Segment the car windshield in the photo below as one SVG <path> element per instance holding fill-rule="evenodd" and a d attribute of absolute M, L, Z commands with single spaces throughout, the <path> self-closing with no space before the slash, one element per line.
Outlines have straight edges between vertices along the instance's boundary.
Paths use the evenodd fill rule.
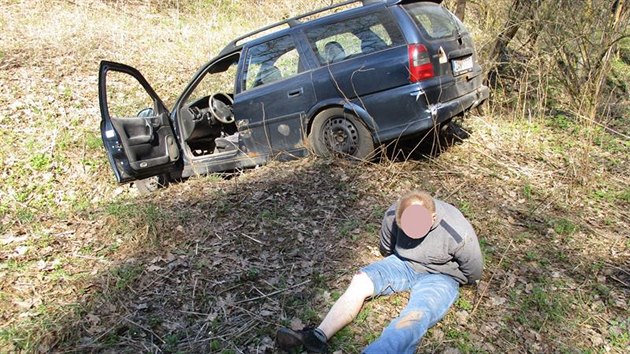
<path fill-rule="evenodd" d="M 234 90 L 234 85 L 237 72 L 237 66 L 239 57 L 238 53 L 222 59 L 216 62 L 207 69 L 198 82 L 194 89 L 185 100 L 185 104 L 187 105 L 213 93 L 219 92 L 232 93 Z"/>

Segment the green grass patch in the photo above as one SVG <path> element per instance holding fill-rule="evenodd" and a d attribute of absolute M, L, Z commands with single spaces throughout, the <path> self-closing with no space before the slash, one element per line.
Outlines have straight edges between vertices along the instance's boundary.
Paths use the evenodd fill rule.
<path fill-rule="evenodd" d="M 87 148 L 91 150 L 100 151 L 103 147 L 103 143 L 100 134 L 98 134 L 94 132 L 85 132 L 84 134 L 85 144 Z"/>
<path fill-rule="evenodd" d="M 617 193 L 616 198 L 618 200 L 622 201 L 626 203 L 630 203 L 630 188 L 626 188 L 626 189 L 622 191 Z"/>
<path fill-rule="evenodd" d="M 627 349 L 630 345 L 630 318 L 627 318 L 619 320 L 611 320 L 608 330 L 608 339 L 610 343 L 613 347 L 621 349 L 622 351 Z"/>
<path fill-rule="evenodd" d="M 457 308 L 464 310 L 469 311 L 473 309 L 473 304 L 467 299 L 463 297 L 459 297 L 455 304 Z"/>
<path fill-rule="evenodd" d="M 300 318 L 303 318 L 306 323 L 318 323 L 322 320 L 318 312 L 314 309 L 310 307 L 309 307 L 305 309 Z"/>
<path fill-rule="evenodd" d="M 25 338 L 25 334 L 23 330 L 21 330 L 14 326 L 4 328 L 0 329 L 0 343 L 6 343 L 13 346 L 13 348 L 16 352 L 22 350 L 26 350 L 30 347 L 28 344 L 28 338 Z"/>
<path fill-rule="evenodd" d="M 457 203 L 458 205 L 459 210 L 468 218 L 472 218 L 474 215 L 472 209 L 471 203 L 468 201 L 467 201 L 463 200 L 465 201 L 460 201 Z"/>
<path fill-rule="evenodd" d="M 556 115 L 551 117 L 550 121 L 549 122 L 551 127 L 561 130 L 565 130 L 571 127 L 575 126 L 575 122 L 565 114 L 558 114 Z"/>
<path fill-rule="evenodd" d="M 554 326 L 560 325 L 564 323 L 569 309 L 568 302 L 565 295 L 554 291 L 550 291 L 540 284 L 535 284 L 530 293 L 523 294 L 516 300 L 520 300 L 520 305 L 517 317 L 517 321 L 524 326 L 529 327 L 539 332 L 545 325 Z"/>
<path fill-rule="evenodd" d="M 138 205 L 130 203 L 114 203 L 106 205 L 105 210 L 106 213 L 117 218 L 122 218 L 120 219 L 128 218 L 132 218 L 138 216 Z"/>
<path fill-rule="evenodd" d="M 630 59 L 630 54 L 627 54 L 630 50 L 620 52 L 626 55 L 621 55 L 611 61 L 611 74 L 608 78 L 608 84 L 616 87 L 623 92 L 626 93 L 630 92 L 630 84 L 627 83 L 630 79 L 630 62 L 627 60 Z"/>
<path fill-rule="evenodd" d="M 126 288 L 142 273 L 143 269 L 141 265 L 133 264 L 127 264 L 114 269 L 109 273 L 114 277 L 115 281 L 115 288 L 118 290 L 122 290 Z"/>
<path fill-rule="evenodd" d="M 332 301 L 336 301 L 341 297 L 342 293 L 338 291 L 332 291 L 330 295 L 332 300 Z"/>
<path fill-rule="evenodd" d="M 353 219 L 351 220 L 346 220 L 341 226 L 339 233 L 342 238 L 350 237 L 352 240 L 356 240 L 358 238 L 359 234 L 358 232 L 354 232 L 359 228 L 360 224 L 361 223 L 357 220 Z"/>
<path fill-rule="evenodd" d="M 523 186 L 523 193 L 524 197 L 528 200 L 531 200 L 533 195 L 533 188 L 531 184 L 528 183 Z"/>
<path fill-rule="evenodd" d="M 457 330 L 459 329 L 449 328 L 445 333 L 445 337 L 455 345 L 462 353 L 485 353 L 485 351 L 478 349 L 468 332 Z"/>
<path fill-rule="evenodd" d="M 359 313 L 355 319 L 356 324 L 360 324 L 359 325 L 365 322 L 371 314 L 372 312 L 372 310 L 370 306 L 364 306 Z"/>
<path fill-rule="evenodd" d="M 157 231 L 158 224 L 166 217 L 158 206 L 152 203 L 147 203 L 139 205 L 134 203 L 124 202 L 115 202 L 105 206 L 105 212 L 119 220 L 116 226 L 119 231 L 125 231 L 136 230 L 140 226 L 148 227 L 150 232 L 155 234 Z"/>
<path fill-rule="evenodd" d="M 215 339 L 213 340 L 212 340 L 210 344 L 210 349 L 211 347 L 212 352 L 219 352 L 219 351 L 222 347 L 222 346 L 221 342 Z"/>
<path fill-rule="evenodd" d="M 34 170 L 38 171 L 42 171 L 47 170 L 50 168 L 52 160 L 48 155 L 49 154 L 37 153 L 32 156 L 30 160 L 30 165 Z"/>
<path fill-rule="evenodd" d="M 347 326 L 343 328 L 333 337 L 332 344 L 334 348 L 341 349 L 345 352 L 356 352 L 360 348 L 356 344 L 354 340 L 354 332 L 351 327 L 355 326 Z"/>
<path fill-rule="evenodd" d="M 570 220 L 565 218 L 559 218 L 551 221 L 551 225 L 555 232 L 561 235 L 571 235 L 575 233 L 579 230 L 579 226 L 574 223 Z"/>
<path fill-rule="evenodd" d="M 605 187 L 598 189 L 591 192 L 591 197 L 596 200 L 603 201 L 610 203 L 622 202 L 623 203 L 630 203 L 630 188 L 626 187 L 625 189 L 621 190 L 612 190 L 608 188 Z"/>
<path fill-rule="evenodd" d="M 219 173 L 212 173 L 205 176 L 204 179 L 210 183 L 217 183 L 225 181 L 225 179 L 223 175 Z"/>
<path fill-rule="evenodd" d="M 525 254 L 525 260 L 528 261 L 536 261 L 540 258 L 537 252 L 535 251 L 527 251 Z"/>
<path fill-rule="evenodd" d="M 8 259 L 8 260 L 2 263 L 0 263 L 0 269 L 5 269 L 12 272 L 22 272 L 26 270 L 29 266 L 30 262 L 25 261 L 21 261 L 14 259 Z"/>
<path fill-rule="evenodd" d="M 66 333 L 64 326 L 68 324 L 79 316 L 82 309 L 79 305 L 73 303 L 60 306 L 58 305 L 40 305 L 34 308 L 29 311 L 30 315 L 15 322 L 10 326 L 0 329 L 0 345 L 9 352 L 40 352 L 47 346 L 42 344 L 42 340 L 51 333 L 55 333 L 62 336 Z M 5 347 L 8 343 L 9 347 Z"/>
<path fill-rule="evenodd" d="M 36 213 L 29 208 L 19 208 L 17 211 L 16 216 L 19 221 L 24 224 L 32 223 L 35 219 Z"/>

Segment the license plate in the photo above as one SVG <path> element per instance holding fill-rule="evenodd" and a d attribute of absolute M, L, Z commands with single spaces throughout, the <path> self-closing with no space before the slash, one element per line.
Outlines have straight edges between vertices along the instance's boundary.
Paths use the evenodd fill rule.
<path fill-rule="evenodd" d="M 455 59 L 451 61 L 453 75 L 458 75 L 472 70 L 473 66 L 473 59 L 472 55 L 462 59 Z"/>

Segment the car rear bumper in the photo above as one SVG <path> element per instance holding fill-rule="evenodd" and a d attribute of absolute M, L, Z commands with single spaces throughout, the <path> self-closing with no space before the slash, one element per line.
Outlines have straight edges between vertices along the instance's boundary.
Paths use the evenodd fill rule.
<path fill-rule="evenodd" d="M 415 119 L 410 119 L 407 123 L 390 127 L 377 131 L 374 137 L 376 143 L 380 143 L 416 134 L 428 130 L 441 123 L 448 120 L 453 117 L 478 106 L 488 99 L 489 95 L 489 88 L 482 84 L 480 87 L 453 100 L 427 105 L 417 104 L 419 109 L 414 112 L 408 112 L 411 117 L 418 117 Z M 419 98 L 425 93 L 420 89 L 408 93 L 409 96 L 415 96 L 416 101 L 420 102 Z"/>

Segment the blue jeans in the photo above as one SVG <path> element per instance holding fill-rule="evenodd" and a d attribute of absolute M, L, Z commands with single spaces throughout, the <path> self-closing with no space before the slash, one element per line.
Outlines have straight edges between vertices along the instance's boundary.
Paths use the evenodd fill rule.
<path fill-rule="evenodd" d="M 450 276 L 439 274 L 419 273 L 413 270 L 407 263 L 396 256 L 392 255 L 361 269 L 374 283 L 374 296 L 386 295 L 410 290 L 410 298 L 407 305 L 397 318 L 392 321 L 383 331 L 380 337 L 364 349 L 363 353 L 370 354 L 399 353 L 414 353 L 417 346 L 428 329 L 444 317 L 450 307 L 458 297 L 459 283 Z"/>

